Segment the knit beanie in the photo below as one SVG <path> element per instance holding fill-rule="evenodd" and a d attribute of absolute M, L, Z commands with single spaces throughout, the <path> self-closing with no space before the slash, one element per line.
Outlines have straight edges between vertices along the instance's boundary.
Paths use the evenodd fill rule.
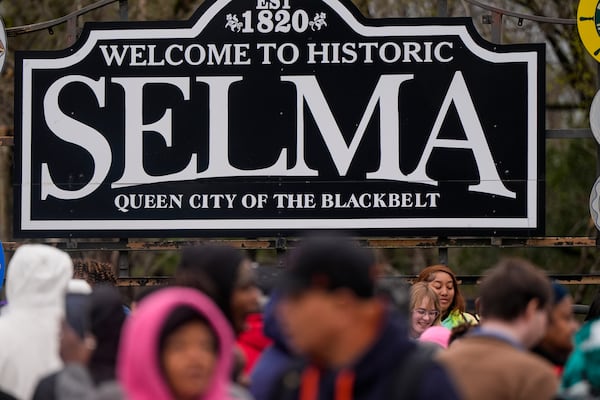
<path fill-rule="evenodd" d="M 569 293 L 565 287 L 557 282 L 552 282 L 553 296 L 554 296 L 553 300 L 553 304 L 555 305 L 561 302 Z"/>

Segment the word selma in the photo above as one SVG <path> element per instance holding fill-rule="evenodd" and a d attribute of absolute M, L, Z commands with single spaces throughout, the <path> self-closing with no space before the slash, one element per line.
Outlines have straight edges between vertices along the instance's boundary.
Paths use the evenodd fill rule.
<path fill-rule="evenodd" d="M 393 192 L 391 193 L 362 193 L 358 194 L 324 193 L 317 195 L 313 193 L 277 193 L 270 196 L 264 193 L 239 195 L 235 194 L 193 194 L 184 200 L 184 194 L 120 194 L 115 197 L 114 204 L 119 211 L 126 213 L 131 210 L 148 209 L 182 209 L 185 204 L 192 209 L 232 209 L 238 206 L 248 209 L 254 208 L 262 209 L 272 202 L 276 209 L 349 209 L 408 208 L 436 208 L 440 193 L 431 193 Z"/>
<path fill-rule="evenodd" d="M 243 88 L 244 76 L 196 76 L 193 80 L 189 77 L 120 77 L 92 79 L 81 75 L 70 75 L 59 78 L 48 89 L 43 97 L 45 123 L 53 134 L 64 141 L 75 145 L 90 155 L 93 163 L 93 174 L 88 183 L 75 190 L 58 187 L 53 179 L 49 162 L 41 163 L 41 200 L 51 196 L 61 199 L 78 199 L 89 195 L 98 189 L 108 177 L 113 161 L 112 148 L 106 137 L 95 128 L 75 119 L 61 109 L 59 100 L 62 90 L 68 85 L 75 83 L 83 84 L 93 95 L 100 109 L 105 107 L 106 89 L 109 84 L 119 86 L 123 91 L 124 149 L 123 159 L 116 168 L 123 171 L 121 177 L 111 183 L 111 188 L 118 188 L 157 183 L 224 177 L 319 177 L 320 171 L 312 167 L 305 157 L 306 111 L 310 112 L 325 147 L 329 153 L 338 176 L 346 177 L 370 122 L 377 114 L 379 119 L 379 165 L 375 171 L 365 171 L 366 180 L 385 180 L 438 186 L 438 182 L 428 176 L 427 166 L 435 148 L 464 149 L 472 152 L 480 182 L 468 186 L 468 190 L 516 199 L 516 192 L 509 190 L 500 177 L 472 98 L 462 73 L 458 70 L 452 78 L 416 167 L 411 171 L 402 171 L 400 156 L 400 97 L 402 85 L 416 77 L 412 74 L 381 75 L 371 95 L 348 143 L 336 120 L 316 77 L 311 75 L 284 75 L 280 77 L 281 83 L 294 85 L 296 99 L 295 132 L 288 133 L 295 136 L 295 160 L 288 161 L 288 147 L 282 147 L 275 161 L 270 166 L 254 169 L 239 169 L 231 161 L 229 151 L 229 92 Z M 150 175 L 144 167 L 144 135 L 161 135 L 167 147 L 172 147 L 173 110 L 168 108 L 158 120 L 148 121 L 145 117 L 144 104 L 153 100 L 144 94 L 144 87 L 155 84 L 168 85 L 178 89 L 184 101 L 189 101 L 192 93 L 191 86 L 195 84 L 208 85 L 208 104 L 201 104 L 195 112 L 204 112 L 208 117 L 207 143 L 202 143 L 208 151 L 203 163 L 206 167 L 199 171 L 199 149 L 193 149 L 186 167 L 161 175 Z M 465 139 L 448 139 L 440 137 L 443 123 L 451 109 L 455 111 L 464 130 Z"/>
<path fill-rule="evenodd" d="M 259 64 L 270 65 L 276 58 L 280 63 L 288 65 L 301 61 L 310 64 L 350 64 L 361 63 L 370 64 L 381 62 L 389 64 L 396 63 L 431 63 L 435 62 L 446 63 L 453 61 L 453 55 L 448 52 L 453 49 L 453 42 L 389 42 L 357 42 L 307 43 L 304 49 L 293 43 L 257 43 L 255 49 Z M 154 44 L 99 45 L 100 50 L 107 66 L 155 67 L 188 65 L 193 66 L 250 65 L 254 61 L 249 53 L 252 46 L 248 43 L 230 43 L 219 45 L 211 43 L 205 45 L 195 43 L 186 45 L 180 44 L 172 44 L 163 49 Z"/>

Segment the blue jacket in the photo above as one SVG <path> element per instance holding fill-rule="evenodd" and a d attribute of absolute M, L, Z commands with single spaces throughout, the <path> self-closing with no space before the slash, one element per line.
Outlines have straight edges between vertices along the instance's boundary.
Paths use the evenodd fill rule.
<path fill-rule="evenodd" d="M 275 311 L 280 298 L 275 292 L 267 304 L 264 311 L 264 332 L 266 336 L 273 340 L 273 344 L 266 349 L 261 355 L 252 370 L 251 377 L 250 391 L 255 400 L 268 400 L 271 396 L 270 392 L 277 386 L 277 382 L 283 375 L 295 363 L 295 358 L 286 342 L 280 326 L 276 318 Z"/>
<path fill-rule="evenodd" d="M 345 370 L 344 375 L 352 374 L 352 400 L 455 400 L 459 398 L 452 382 L 442 366 L 430 359 L 424 366 L 422 373 L 407 386 L 402 388 L 398 387 L 400 373 L 412 368 L 402 368 L 402 362 L 409 353 L 416 350 L 417 344 L 408 339 L 405 323 L 403 319 L 390 313 L 383 326 L 379 337 L 371 348 L 352 366 Z M 338 371 L 320 369 L 318 373 L 318 400 L 331 400 L 335 398 L 335 389 L 342 376 Z M 284 379 L 279 381 L 289 383 L 280 385 L 273 393 L 270 400 L 278 400 L 297 399 L 302 380 L 294 379 L 300 384 L 295 387 L 290 387 L 289 382 L 294 380 Z M 298 376 L 300 370 L 287 372 Z M 419 385 L 416 388 L 410 385 Z M 413 395 L 407 394 L 412 391 Z"/>

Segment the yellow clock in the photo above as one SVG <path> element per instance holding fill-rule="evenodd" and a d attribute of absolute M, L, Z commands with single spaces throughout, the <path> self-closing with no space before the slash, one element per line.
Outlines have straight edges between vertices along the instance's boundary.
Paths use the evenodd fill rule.
<path fill-rule="evenodd" d="M 587 51 L 598 61 L 600 61 L 600 0 L 581 0 L 578 5 L 577 18 L 577 24 L 579 35 Z"/>

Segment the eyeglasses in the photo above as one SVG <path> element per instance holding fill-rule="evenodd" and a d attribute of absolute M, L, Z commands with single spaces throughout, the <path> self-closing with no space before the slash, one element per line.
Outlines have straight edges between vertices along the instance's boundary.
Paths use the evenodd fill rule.
<path fill-rule="evenodd" d="M 439 313 L 440 312 L 436 310 L 432 311 L 428 311 L 422 308 L 417 308 L 413 310 L 422 317 L 425 317 L 426 313 L 431 319 L 435 319 L 438 317 Z"/>

